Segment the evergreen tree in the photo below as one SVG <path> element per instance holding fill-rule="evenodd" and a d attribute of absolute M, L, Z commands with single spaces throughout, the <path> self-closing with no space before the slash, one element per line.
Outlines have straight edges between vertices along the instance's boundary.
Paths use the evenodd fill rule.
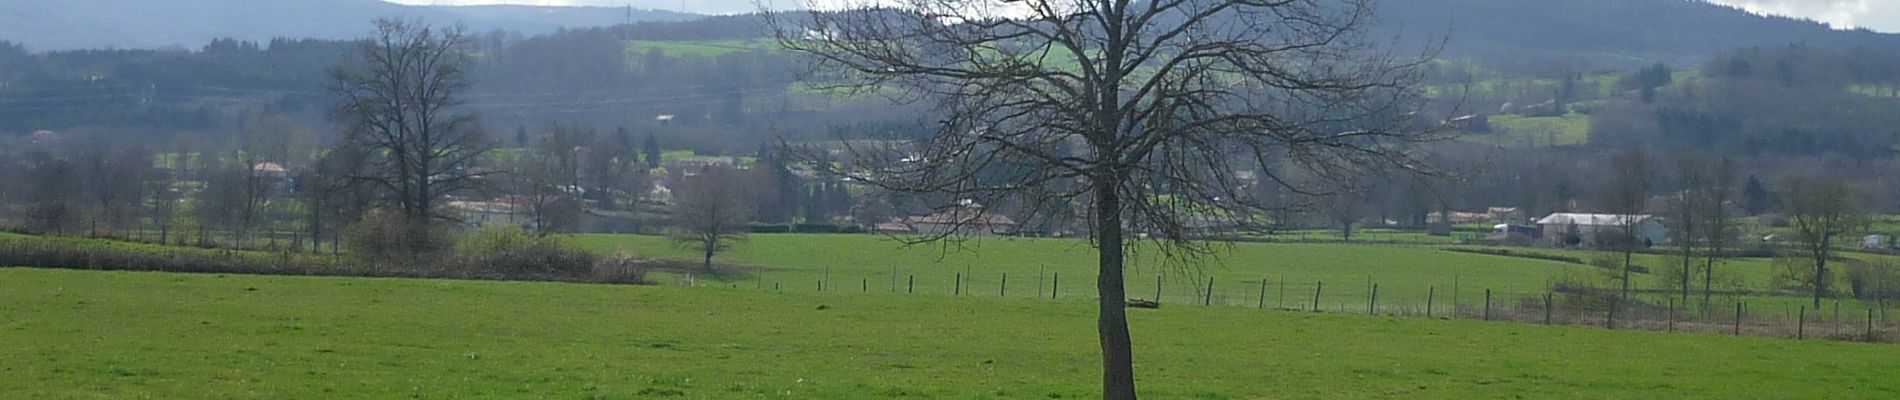
<path fill-rule="evenodd" d="M 643 145 L 645 156 L 645 160 L 649 168 L 656 168 L 660 165 L 662 157 L 662 150 L 653 134 L 649 133 L 646 137 Z"/>
<path fill-rule="evenodd" d="M 1775 202 L 1773 193 L 1769 192 L 1758 176 L 1751 175 L 1748 179 L 1743 190 L 1743 197 L 1744 205 L 1750 215 L 1759 215 L 1771 211 Z"/>

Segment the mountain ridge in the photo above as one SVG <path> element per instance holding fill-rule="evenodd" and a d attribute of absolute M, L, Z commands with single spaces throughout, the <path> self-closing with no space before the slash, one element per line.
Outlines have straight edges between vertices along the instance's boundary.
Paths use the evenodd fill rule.
<path fill-rule="evenodd" d="M 499 5 L 473 6 L 411 6 L 376 0 L 169 0 L 162 2 L 139 0 L 0 0 L 0 40 L 14 42 L 34 51 L 48 51 L 115 48 L 130 49 L 179 47 L 196 48 L 216 39 L 227 38 L 260 42 L 278 38 L 307 39 L 350 39 L 368 34 L 373 19 L 383 17 L 410 18 L 441 25 L 464 23 L 471 31 L 505 30 L 531 34 L 547 33 L 564 28 L 580 28 L 636 22 L 690 20 L 702 15 L 657 10 L 608 7 L 527 6 Z"/>

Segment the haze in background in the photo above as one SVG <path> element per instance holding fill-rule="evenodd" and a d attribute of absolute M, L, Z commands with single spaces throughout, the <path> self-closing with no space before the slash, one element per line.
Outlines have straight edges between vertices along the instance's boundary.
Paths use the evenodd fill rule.
<path fill-rule="evenodd" d="M 1781 15 L 1813 19 L 1841 28 L 1865 28 L 1886 32 L 1900 32 L 1900 0 L 1709 0 L 1714 3 L 1738 6 L 1757 13 Z M 757 9 L 752 0 L 499 0 L 391 0 L 398 3 L 422 5 L 454 5 L 509 4 L 565 6 L 582 5 L 605 6 L 621 6 L 632 5 L 639 8 L 648 8 L 712 14 L 725 14 L 749 12 Z M 805 0 L 767 0 L 777 6 L 790 7 L 804 4 Z"/>

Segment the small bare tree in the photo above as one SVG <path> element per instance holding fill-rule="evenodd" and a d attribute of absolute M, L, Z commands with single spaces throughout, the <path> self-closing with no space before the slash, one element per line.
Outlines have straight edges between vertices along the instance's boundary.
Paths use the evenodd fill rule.
<path fill-rule="evenodd" d="M 350 141 L 377 154 L 369 173 L 355 178 L 377 185 L 392 197 L 387 202 L 412 224 L 443 217 L 437 201 L 446 194 L 474 187 L 487 171 L 476 166 L 480 158 L 492 151 L 493 143 L 475 127 L 474 116 L 456 111 L 461 102 L 460 95 L 469 85 L 465 68 L 470 62 L 463 49 L 465 38 L 461 27 L 440 30 L 415 22 L 379 18 L 374 36 L 363 42 L 356 59 L 332 71 L 331 89 L 341 100 L 336 111 L 347 127 Z"/>
<path fill-rule="evenodd" d="M 1709 251 L 1700 247 L 1700 241 L 1706 237 L 1703 215 L 1710 202 L 1707 189 L 1708 157 L 1692 153 L 1677 156 L 1674 161 L 1676 184 L 1676 191 L 1667 197 L 1665 207 L 1668 218 L 1664 220 L 1671 240 L 1679 252 L 1679 265 L 1673 265 L 1670 271 L 1673 279 L 1667 281 L 1669 288 L 1680 290 L 1680 300 L 1684 305 L 1688 304 L 1692 285 L 1692 276 L 1695 272 L 1694 263 L 1699 258 L 1698 249 Z"/>
<path fill-rule="evenodd" d="M 1731 203 L 1735 201 L 1737 188 L 1740 184 L 1739 169 L 1733 157 L 1722 156 L 1708 166 L 1709 170 L 1705 175 L 1706 185 L 1704 192 L 1706 205 L 1696 217 L 1703 220 L 1701 232 L 1707 249 L 1703 269 L 1703 307 L 1706 311 L 1712 307 L 1712 291 L 1716 264 L 1726 258 L 1725 247 L 1730 239 L 1737 236 L 1737 225 L 1731 212 Z"/>
<path fill-rule="evenodd" d="M 948 0 L 844 1 L 844 11 L 815 11 L 796 18 L 771 18 L 782 45 L 815 59 L 812 82 L 851 94 L 896 94 L 893 100 L 929 106 L 927 134 L 847 143 L 856 169 L 842 175 L 889 192 L 929 195 L 940 212 L 972 212 L 965 204 L 1011 205 L 1017 221 L 1033 221 L 1060 210 L 1086 210 L 1091 241 L 1099 251 L 1097 281 L 1104 399 L 1135 399 L 1132 344 L 1126 321 L 1123 267 L 1131 235 L 1148 234 L 1173 261 L 1190 261 L 1211 248 L 1191 235 L 1197 223 L 1254 225 L 1268 208 L 1251 197 L 1235 173 L 1274 163 L 1339 182 L 1374 166 L 1421 170 L 1405 144 L 1432 138 L 1409 130 L 1422 58 L 1401 60 L 1362 38 L 1373 11 L 1367 0 L 1088 0 L 1060 1 Z M 986 219 L 968 218 L 969 225 L 912 240 L 916 243 L 945 239 Z M 1294 187 L 1281 175 L 1269 174 L 1261 180 Z M 1330 188 L 1298 186 L 1294 190 L 1318 195 Z"/>
<path fill-rule="evenodd" d="M 1789 271 L 1796 281 L 1804 284 L 1812 292 L 1813 306 L 1818 309 L 1829 288 L 1830 276 L 1827 263 L 1834 256 L 1837 238 L 1851 234 L 1864 226 L 1866 219 L 1854 202 L 1854 192 L 1849 183 L 1840 178 L 1809 177 L 1792 179 L 1784 185 L 1785 207 L 1794 234 L 1796 255 L 1801 262 L 1792 266 L 1812 271 L 1805 276 L 1797 271 Z"/>
<path fill-rule="evenodd" d="M 687 176 L 674 187 L 672 206 L 673 230 L 670 238 L 682 248 L 700 251 L 704 257 L 703 268 L 710 269 L 715 255 L 745 241 L 753 213 L 748 174 L 730 168 L 714 166 Z"/>
<path fill-rule="evenodd" d="M 1629 301 L 1632 289 L 1633 255 L 1647 245 L 1647 238 L 1642 235 L 1642 227 L 1651 177 L 1649 155 L 1641 149 L 1631 149 L 1614 157 L 1604 192 L 1603 207 L 1616 218 L 1617 229 L 1609 235 L 1607 245 L 1621 254 L 1622 267 L 1615 277 L 1622 283 L 1618 304 L 1612 307 L 1613 315 L 1619 306 Z"/>
<path fill-rule="evenodd" d="M 552 134 L 538 137 L 531 146 L 507 164 L 506 192 L 514 196 L 512 200 L 524 206 L 538 236 L 544 236 L 572 231 L 578 223 L 581 212 L 580 188 L 574 185 L 578 179 L 579 157 L 583 147 L 577 130 L 557 127 Z"/>

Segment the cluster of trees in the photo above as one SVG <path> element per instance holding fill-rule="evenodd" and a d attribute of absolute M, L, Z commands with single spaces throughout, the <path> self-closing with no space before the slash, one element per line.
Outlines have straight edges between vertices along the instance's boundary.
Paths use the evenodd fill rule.
<path fill-rule="evenodd" d="M 0 158 L 0 217 L 15 228 L 50 233 L 133 238 L 162 243 L 259 247 L 276 245 L 280 237 L 271 233 L 294 233 L 297 242 L 316 243 L 328 233 L 291 228 L 294 223 L 307 223 L 315 227 L 364 210 L 362 198 L 348 199 L 341 193 L 332 194 L 334 210 L 354 209 L 354 213 L 320 210 L 291 197 L 292 183 L 321 184 L 322 179 L 296 180 L 282 164 L 290 161 L 316 175 L 329 166 L 348 165 L 337 152 L 315 159 L 286 156 L 308 149 L 291 143 L 309 134 L 279 119 L 268 119 L 237 143 L 206 141 L 191 135 L 181 135 L 166 141 L 128 141 L 112 133 L 99 132 L 9 140 Z"/>
<path fill-rule="evenodd" d="M 1707 62 L 1700 70 L 1702 78 L 1671 86 L 1641 85 L 1643 102 L 1624 102 L 1592 114 L 1591 144 L 1613 147 L 1642 146 L 1669 149 L 1705 149 L 1750 156 L 1771 155 L 1813 156 L 1834 155 L 1859 158 L 1885 158 L 1900 150 L 1900 132 L 1894 129 L 1900 117 L 1887 111 L 1900 103 L 1900 54 L 1887 50 L 1856 49 L 1836 50 L 1795 46 L 1770 50 L 1748 49 L 1722 55 Z"/>

